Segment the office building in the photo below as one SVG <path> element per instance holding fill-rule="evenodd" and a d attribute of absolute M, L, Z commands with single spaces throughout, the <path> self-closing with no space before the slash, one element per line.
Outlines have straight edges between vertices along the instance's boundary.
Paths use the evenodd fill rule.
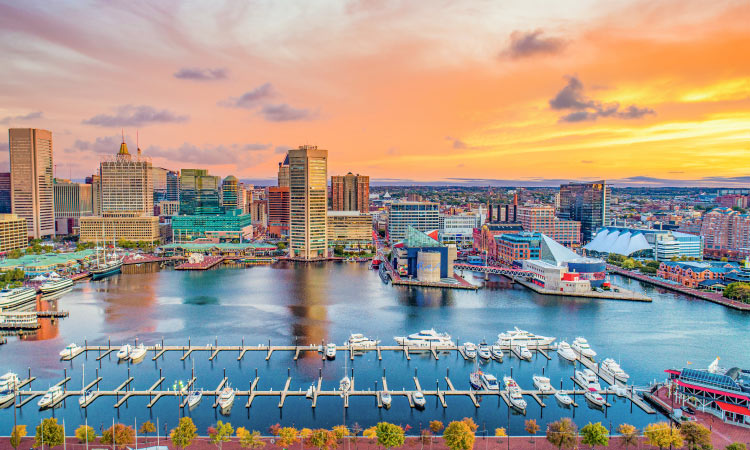
<path fill-rule="evenodd" d="M 371 248 L 373 236 L 372 217 L 369 213 L 363 213 L 359 211 L 328 211 L 327 216 L 328 241 L 330 246 L 342 246 L 346 248 Z"/>
<path fill-rule="evenodd" d="M 394 243 L 404 239 L 409 225 L 419 231 L 426 232 L 439 229 L 439 204 L 432 202 L 410 202 L 395 202 L 390 205 L 389 212 L 388 233 L 390 241 Z"/>
<path fill-rule="evenodd" d="M 151 171 L 152 177 L 153 194 L 153 198 L 154 204 L 156 204 L 167 199 L 168 184 L 167 179 L 168 174 L 169 170 L 163 168 L 157 167 L 152 167 Z"/>
<path fill-rule="evenodd" d="M 526 205 L 517 207 L 517 219 L 521 224 L 524 230 L 528 232 L 540 232 L 565 245 L 571 246 L 580 244 L 581 227 L 581 223 L 577 221 L 561 219 L 555 216 L 555 210 L 553 206 L 543 205 Z"/>
<path fill-rule="evenodd" d="M 81 217 L 79 221 L 80 226 L 79 237 L 80 242 L 97 243 L 119 241 L 123 240 L 133 242 L 159 243 L 161 239 L 159 223 L 159 217 L 151 215 L 138 215 L 134 213 L 105 213 L 105 216 L 95 216 Z"/>
<path fill-rule="evenodd" d="M 278 187 L 290 187 L 290 177 L 289 156 L 288 152 L 283 162 L 279 163 L 278 173 L 277 178 L 277 183 Z"/>
<path fill-rule="evenodd" d="M 9 171 L 4 173 L 0 173 L 0 214 L 11 214 L 11 180 Z"/>
<path fill-rule="evenodd" d="M 141 156 L 140 151 L 135 155 L 131 155 L 126 144 L 123 139 L 117 155 L 105 157 L 100 164 L 101 202 L 102 214 L 123 214 L 130 215 L 134 214 L 139 216 L 148 215 L 153 215 L 153 207 L 154 203 L 152 165 L 150 158 Z"/>
<path fill-rule="evenodd" d="M 158 211 L 158 215 L 162 217 L 170 217 L 175 216 L 179 214 L 179 201 L 169 201 L 165 200 L 160 202 L 155 206 Z"/>
<path fill-rule="evenodd" d="M 219 197 L 219 177 L 210 175 L 206 169 L 182 169 L 180 175 L 180 214 L 189 215 L 217 215 L 221 213 Z"/>
<path fill-rule="evenodd" d="M 26 220 L 14 214 L 0 214 L 0 254 L 13 250 L 26 248 L 28 244 L 28 230 Z"/>
<path fill-rule="evenodd" d="M 365 213 L 369 213 L 369 176 L 359 175 L 354 175 L 350 172 L 344 176 L 331 176 L 331 183 L 332 211 L 358 211 Z"/>
<path fill-rule="evenodd" d="M 93 215 L 93 206 L 92 185 L 79 183 L 74 183 L 67 180 L 60 180 L 56 179 L 54 185 L 54 203 L 56 234 L 66 235 L 71 234 L 76 234 L 79 226 L 79 221 L 81 217 Z"/>
<path fill-rule="evenodd" d="M 101 201 L 101 182 L 99 174 L 95 174 L 85 178 L 85 183 L 91 185 L 92 189 L 92 209 L 93 215 L 98 216 L 102 216 Z"/>
<path fill-rule="evenodd" d="M 212 242 L 240 242 L 251 240 L 253 235 L 253 229 L 251 217 L 247 214 L 241 214 L 241 210 L 237 209 L 217 215 L 182 215 L 173 217 L 171 222 L 173 243 L 186 243 L 195 241 Z"/>
<path fill-rule="evenodd" d="M 168 201 L 179 201 L 179 191 L 180 187 L 179 180 L 179 176 L 178 172 L 172 171 L 168 171 L 166 175 L 167 186 L 166 199 Z"/>
<path fill-rule="evenodd" d="M 473 229 L 473 243 L 472 247 L 474 251 L 485 254 L 493 252 L 492 246 L 495 246 L 495 237 L 504 234 L 515 234 L 524 231 L 522 225 L 519 223 L 508 222 L 506 223 L 486 223 L 480 228 Z"/>
<path fill-rule="evenodd" d="M 268 200 L 254 200 L 251 204 L 249 213 L 252 219 L 253 225 L 257 227 L 266 228 L 268 220 Z"/>
<path fill-rule="evenodd" d="M 705 255 L 718 258 L 726 256 L 735 259 L 743 259 L 750 256 L 750 215 L 741 213 L 725 207 L 720 207 L 712 210 L 703 215 L 700 234 L 705 240 Z"/>
<path fill-rule="evenodd" d="M 454 244 L 459 248 L 471 247 L 473 240 L 473 231 L 480 226 L 481 220 L 481 214 L 468 213 L 464 214 L 455 214 L 453 215 L 439 214 L 439 240 L 444 244 Z"/>
<path fill-rule="evenodd" d="M 268 234 L 275 237 L 289 236 L 290 216 L 290 194 L 289 187 L 267 187 L 268 209 L 268 216 L 267 220 Z"/>
<path fill-rule="evenodd" d="M 9 143 L 11 183 L 11 209 L 13 213 L 26 220 L 28 231 L 28 236 L 37 239 L 44 237 L 54 236 L 55 232 L 54 213 L 52 133 L 46 130 L 29 128 L 10 128 L 9 133 Z"/>
<path fill-rule="evenodd" d="M 239 193 L 239 187 L 237 178 L 232 175 L 228 175 L 222 182 L 221 188 L 222 200 L 222 207 L 224 211 L 229 211 L 237 209 L 243 209 L 239 202 L 240 198 Z"/>
<path fill-rule="evenodd" d="M 595 232 L 602 227 L 608 225 L 609 201 L 611 194 L 609 186 L 604 180 L 591 183 L 572 183 L 561 185 L 559 194 L 559 208 L 558 215 L 561 219 L 574 220 L 581 223 L 581 242 L 587 242 L 591 240 Z"/>
<path fill-rule="evenodd" d="M 288 152 L 289 164 L 290 210 L 290 257 L 305 259 L 327 258 L 327 233 L 326 229 L 327 209 L 327 150 L 319 149 L 315 146 L 304 145 Z"/>

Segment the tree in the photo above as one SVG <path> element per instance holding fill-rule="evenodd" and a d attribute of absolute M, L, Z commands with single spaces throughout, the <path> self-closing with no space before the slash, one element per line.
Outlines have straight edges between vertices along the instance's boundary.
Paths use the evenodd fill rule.
<path fill-rule="evenodd" d="M 500 427 L 495 429 L 495 437 L 507 437 L 506 429 L 504 427 Z"/>
<path fill-rule="evenodd" d="M 676 447 L 680 447 L 684 444 L 678 430 L 671 428 L 667 422 L 651 423 L 644 428 L 644 432 L 649 444 L 660 448 L 660 450 L 670 446 Z"/>
<path fill-rule="evenodd" d="M 680 425 L 680 433 L 688 449 L 692 450 L 701 448 L 711 445 L 711 430 L 704 426 L 695 422 L 686 422 Z"/>
<path fill-rule="evenodd" d="M 582 442 L 583 444 L 591 446 L 592 450 L 598 445 L 603 446 L 608 446 L 609 442 L 608 429 L 599 422 L 595 423 L 589 423 L 580 430 L 583 437 Z"/>
<path fill-rule="evenodd" d="M 279 429 L 278 435 L 278 445 L 284 447 L 288 447 L 299 441 L 299 433 L 297 429 L 293 427 L 283 427 Z"/>
<path fill-rule="evenodd" d="M 376 426 L 372 426 L 364 430 L 363 429 L 362 436 L 369 440 L 373 440 L 377 438 L 377 431 Z"/>
<path fill-rule="evenodd" d="M 532 443 L 533 441 L 533 437 L 538 433 L 540 428 L 535 419 L 530 419 L 525 421 L 525 429 L 532 437 Z"/>
<path fill-rule="evenodd" d="M 725 447 L 725 450 L 747 450 L 746 444 L 738 442 L 734 442 Z"/>
<path fill-rule="evenodd" d="M 434 433 L 439 433 L 440 431 L 444 429 L 444 423 L 438 420 L 432 420 L 434 421 L 430 421 L 429 426 L 430 430 Z"/>
<path fill-rule="evenodd" d="M 104 430 L 100 439 L 101 444 L 115 444 L 116 446 L 124 448 L 135 443 L 135 430 L 131 427 L 117 422 L 114 426 Z"/>
<path fill-rule="evenodd" d="M 405 433 L 403 428 L 397 425 L 386 422 L 379 422 L 376 426 L 377 444 L 388 449 L 403 446 L 405 438 Z"/>
<path fill-rule="evenodd" d="M 563 418 L 548 425 L 546 432 L 546 440 L 559 449 L 566 448 L 571 448 L 576 444 L 577 428 L 570 418 Z"/>
<path fill-rule="evenodd" d="M 470 450 L 473 448 L 475 440 L 475 434 L 471 427 L 466 419 L 459 421 L 452 421 L 445 429 L 443 436 L 446 446 L 451 450 Z"/>
<path fill-rule="evenodd" d="M 299 432 L 299 434 L 300 438 L 304 440 L 308 439 L 311 435 L 313 430 L 309 428 L 302 428 Z"/>
<path fill-rule="evenodd" d="M 228 442 L 231 438 L 234 433 L 234 429 L 230 423 L 224 423 L 223 421 L 219 420 L 216 425 L 216 427 L 209 427 L 207 431 L 208 431 L 210 442 L 217 446 L 220 450 L 224 442 Z"/>
<path fill-rule="evenodd" d="M 638 432 L 636 428 L 632 425 L 628 424 L 622 424 L 616 429 L 620 435 L 619 439 L 622 446 L 627 450 L 629 447 L 636 446 L 638 442 Z"/>
<path fill-rule="evenodd" d="M 319 450 L 329 450 L 334 449 L 338 446 L 337 441 L 333 432 L 329 430 L 323 429 L 314 429 L 307 440 L 307 444 Z"/>
<path fill-rule="evenodd" d="M 184 449 L 192 444 L 193 439 L 197 436 L 197 428 L 190 417 L 182 417 L 179 422 L 177 427 L 171 430 L 170 434 L 170 438 L 174 445 L 179 448 Z"/>
<path fill-rule="evenodd" d="M 96 440 L 96 433 L 93 427 L 85 425 L 80 425 L 75 431 L 75 435 L 79 442 L 80 443 L 90 443 Z"/>
<path fill-rule="evenodd" d="M 236 434 L 239 439 L 240 446 L 243 448 L 258 449 L 263 447 L 267 444 L 261 439 L 260 432 L 256 431 L 251 432 L 243 427 L 239 427 L 236 431 Z"/>
<path fill-rule="evenodd" d="M 10 443 L 13 448 L 17 450 L 18 446 L 20 445 L 21 441 L 27 434 L 26 425 L 17 425 L 12 428 L 10 438 Z"/>
<path fill-rule="evenodd" d="M 281 426 L 279 423 L 276 423 L 276 424 L 269 426 L 268 430 L 270 435 L 274 436 L 278 436 Z"/>
<path fill-rule="evenodd" d="M 64 433 L 63 426 L 58 424 L 56 418 L 49 418 L 42 420 L 41 424 L 36 427 L 35 438 L 35 447 L 43 445 L 50 447 L 54 447 L 63 444 L 64 440 Z"/>
<path fill-rule="evenodd" d="M 156 431 L 156 428 L 152 421 L 144 421 L 139 429 L 139 434 L 148 435 L 146 434 L 152 433 Z"/>
<path fill-rule="evenodd" d="M 344 425 L 336 425 L 338 426 L 334 426 L 332 430 L 337 440 L 339 441 L 343 440 L 343 438 L 349 435 L 349 429 Z"/>

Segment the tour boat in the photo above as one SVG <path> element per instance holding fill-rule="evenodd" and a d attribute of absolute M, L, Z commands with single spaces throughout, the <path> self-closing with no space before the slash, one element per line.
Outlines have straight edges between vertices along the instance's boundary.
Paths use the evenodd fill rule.
<path fill-rule="evenodd" d="M 500 345 L 494 344 L 496 345 L 492 345 L 491 350 L 492 357 L 497 360 L 501 362 L 502 362 L 503 358 L 503 353 L 502 348 Z"/>
<path fill-rule="evenodd" d="M 525 411 L 527 404 L 522 395 L 521 390 L 517 383 L 511 378 L 511 377 L 507 376 L 503 378 L 506 389 L 508 393 L 508 397 L 511 405 L 521 411 Z"/>
<path fill-rule="evenodd" d="M 519 345 L 515 345 L 514 348 L 516 352 L 521 359 L 527 360 L 531 360 L 532 356 L 532 354 L 526 345 L 521 344 Z"/>
<path fill-rule="evenodd" d="M 332 343 L 330 343 L 326 345 L 325 351 L 326 357 L 327 359 L 331 360 L 335 359 L 337 349 L 336 344 Z"/>
<path fill-rule="evenodd" d="M 121 346 L 117 353 L 117 356 L 119 360 L 127 360 L 130 356 L 130 354 L 133 348 L 130 344 L 126 344 Z"/>
<path fill-rule="evenodd" d="M 482 371 L 478 370 L 476 370 L 470 373 L 469 382 L 470 380 L 470 386 L 474 389 L 479 391 L 482 387 L 482 381 L 481 379 L 482 375 Z"/>
<path fill-rule="evenodd" d="M 561 405 L 566 406 L 572 405 L 573 401 L 571 397 L 563 391 L 557 390 L 554 395 L 555 398 Z"/>
<path fill-rule="evenodd" d="M 73 358 L 71 357 L 75 356 L 81 352 L 82 348 L 83 347 L 81 347 L 75 343 L 70 343 L 72 344 L 67 345 L 64 349 L 59 352 L 59 356 L 62 358 L 68 357 Z"/>
<path fill-rule="evenodd" d="M 139 345 L 132 348 L 129 354 L 130 359 L 133 363 L 137 363 L 141 362 L 147 353 L 147 349 L 143 343 Z"/>
<path fill-rule="evenodd" d="M 16 373 L 11 372 L 7 372 L 2 376 L 0 378 L 0 390 L 14 390 L 18 386 L 20 382 L 18 377 Z"/>
<path fill-rule="evenodd" d="M 48 408 L 54 405 L 63 395 L 63 390 L 61 386 L 52 386 L 37 403 L 39 407 L 43 409 Z"/>
<path fill-rule="evenodd" d="M 497 343 L 502 346 L 511 346 L 515 344 L 522 344 L 531 347 L 536 347 L 549 345 L 557 338 L 538 335 L 532 333 L 515 327 L 514 330 L 510 330 L 504 333 L 499 333 Z"/>
<path fill-rule="evenodd" d="M 385 408 L 389 408 L 391 406 L 392 400 L 391 394 L 387 391 L 383 391 L 381 394 L 381 401 L 383 405 Z"/>
<path fill-rule="evenodd" d="M 499 390 L 499 384 L 497 379 L 494 375 L 487 373 L 482 373 L 481 378 L 482 383 L 485 389 L 488 390 L 495 391 Z"/>
<path fill-rule="evenodd" d="M 190 409 L 194 408 L 196 406 L 201 402 L 203 393 L 202 390 L 195 390 L 190 393 L 187 398 L 187 404 Z"/>
<path fill-rule="evenodd" d="M 88 390 L 83 393 L 83 394 L 79 396 L 78 402 L 80 407 L 84 407 L 86 405 L 95 397 L 96 393 L 97 392 L 92 390 Z"/>
<path fill-rule="evenodd" d="M 592 359 L 596 356 L 596 352 L 592 349 L 586 339 L 582 337 L 577 337 L 570 346 L 576 352 L 581 355 Z"/>
<path fill-rule="evenodd" d="M 230 413 L 235 397 L 235 390 L 228 386 L 227 386 L 222 389 L 218 401 L 218 405 L 220 406 L 222 415 L 226 415 Z"/>
<path fill-rule="evenodd" d="M 582 371 L 576 370 L 575 373 L 575 379 L 585 388 L 589 389 L 593 388 L 597 391 L 601 390 L 597 375 L 590 369 L 587 368 Z"/>
<path fill-rule="evenodd" d="M 437 333 L 434 329 L 430 329 L 411 334 L 405 337 L 403 336 L 398 336 L 393 339 L 400 345 L 414 347 L 421 349 L 427 350 L 434 346 L 444 346 L 452 344 L 452 339 L 450 335 L 446 333 Z"/>
<path fill-rule="evenodd" d="M 73 280 L 69 278 L 65 277 L 61 277 L 53 272 L 47 281 L 43 283 L 39 286 L 39 290 L 44 294 L 58 291 L 69 287 L 73 285 Z"/>
<path fill-rule="evenodd" d="M 557 352 L 559 356 L 569 361 L 577 361 L 577 356 L 575 352 L 571 347 L 566 341 L 561 341 L 558 346 Z"/>
<path fill-rule="evenodd" d="M 424 396 L 422 392 L 418 391 L 412 393 L 412 399 L 416 407 L 421 409 L 425 407 L 426 403 L 425 397 Z"/>
<path fill-rule="evenodd" d="M 478 350 L 477 352 L 479 357 L 484 360 L 487 360 L 491 358 L 491 353 L 489 345 L 486 342 L 482 341 L 479 345 Z"/>
<path fill-rule="evenodd" d="M 314 397 L 315 386 L 312 383 L 308 388 L 306 392 L 306 398 L 311 399 Z"/>
<path fill-rule="evenodd" d="M 471 359 L 472 359 L 476 358 L 477 354 L 477 346 L 471 342 L 467 342 L 463 344 L 464 346 L 464 352 L 467 357 Z"/>
<path fill-rule="evenodd" d="M 600 407 L 604 405 L 605 399 L 599 394 L 597 390 L 593 388 L 589 388 L 589 389 L 584 395 L 587 400 L 596 406 Z"/>
<path fill-rule="evenodd" d="M 10 309 L 17 307 L 36 298 L 36 289 L 29 287 L 20 287 L 16 288 L 6 289 L 0 290 L 0 310 L 4 311 Z"/>
<path fill-rule="evenodd" d="M 606 374 L 610 375 L 617 380 L 622 382 L 627 383 L 629 376 L 620 366 L 617 362 L 610 358 L 606 358 L 600 365 L 600 370 Z"/>
<path fill-rule="evenodd" d="M 353 349 L 360 348 L 373 348 L 377 346 L 380 342 L 379 340 L 374 340 L 366 337 L 362 334 L 358 333 L 355 333 L 350 335 L 348 342 L 349 346 Z"/>
<path fill-rule="evenodd" d="M 550 379 L 544 376 L 534 375 L 533 378 L 533 383 L 536 388 L 543 393 L 551 392 L 553 389 L 550 383 Z"/>

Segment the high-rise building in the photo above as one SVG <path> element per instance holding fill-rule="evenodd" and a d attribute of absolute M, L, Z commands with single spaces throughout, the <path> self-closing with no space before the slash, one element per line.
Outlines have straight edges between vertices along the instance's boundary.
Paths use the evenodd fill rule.
<path fill-rule="evenodd" d="M 344 176 L 331 176 L 331 185 L 332 211 L 358 211 L 365 213 L 369 213 L 369 176 L 354 175 L 350 172 Z"/>
<path fill-rule="evenodd" d="M 117 155 L 105 157 L 100 163 L 101 197 L 101 204 L 102 214 L 120 214 L 140 216 L 153 215 L 154 196 L 153 189 L 152 166 L 150 158 L 142 156 L 139 150 L 137 155 L 131 155 L 123 138 Z"/>
<path fill-rule="evenodd" d="M 152 174 L 153 192 L 154 204 L 167 200 L 168 188 L 168 175 L 170 172 L 169 170 L 159 167 L 152 167 L 151 174 Z"/>
<path fill-rule="evenodd" d="M 327 231 L 326 226 L 327 214 L 327 150 L 319 149 L 315 146 L 305 145 L 288 152 L 289 164 L 290 210 L 290 257 L 305 259 L 327 258 Z"/>
<path fill-rule="evenodd" d="M 525 232 L 537 232 L 542 233 L 550 237 L 556 241 L 565 245 L 576 245 L 580 243 L 581 229 L 581 223 L 577 221 L 556 218 L 554 207 L 550 205 L 525 205 L 517 208 L 517 217 Z"/>
<path fill-rule="evenodd" d="M 237 209 L 242 209 L 241 203 L 239 203 L 239 190 L 237 178 L 232 175 L 228 175 L 222 182 L 222 207 L 224 211 L 231 211 Z"/>
<path fill-rule="evenodd" d="M 290 217 L 290 187 L 267 187 L 268 209 L 268 234 L 275 236 L 280 237 L 289 235 Z"/>
<path fill-rule="evenodd" d="M 54 213 L 52 133 L 46 130 L 30 128 L 10 128 L 9 134 L 10 169 L 11 177 L 11 208 L 13 213 L 26 220 L 29 236 L 36 239 L 55 235 Z"/>
<path fill-rule="evenodd" d="M 90 184 L 92 188 L 92 209 L 93 215 L 98 216 L 102 216 L 101 201 L 101 180 L 99 175 L 95 174 L 86 178 L 85 181 L 86 184 Z"/>
<path fill-rule="evenodd" d="M 167 185 L 166 198 L 165 200 L 173 202 L 179 202 L 179 192 L 180 188 L 179 175 L 176 171 L 168 171 L 166 175 L 166 181 Z"/>
<path fill-rule="evenodd" d="M 328 211 L 327 215 L 328 225 L 328 240 L 331 246 L 339 246 L 357 248 L 369 248 L 372 243 L 372 235 L 373 231 L 372 222 L 372 216 L 368 213 L 362 213 L 358 211 Z"/>
<path fill-rule="evenodd" d="M 80 218 L 93 215 L 92 185 L 88 184 L 75 183 L 64 180 L 56 180 L 54 186 L 54 202 L 56 234 L 74 234 L 78 227 Z"/>
<path fill-rule="evenodd" d="M 432 202 L 410 202 L 395 202 L 390 205 L 389 215 L 388 230 L 390 241 L 394 243 L 402 240 L 406 237 L 406 233 L 409 226 L 413 227 L 417 230 L 423 232 L 427 232 L 439 229 L 439 204 Z"/>
<path fill-rule="evenodd" d="M 25 248 L 28 244 L 28 230 L 26 220 L 17 216 L 16 214 L 0 214 L 0 254 L 13 250 Z"/>
<path fill-rule="evenodd" d="M 609 224 L 608 220 L 609 208 L 609 199 L 611 191 L 605 180 L 589 183 L 572 183 L 561 185 L 559 195 L 559 207 L 558 216 L 562 219 L 574 220 L 581 222 L 581 242 L 587 242 L 591 240 L 594 233 L 600 228 Z"/>
<path fill-rule="evenodd" d="M 709 256 L 714 257 L 729 256 L 743 258 L 750 255 L 750 215 L 741 213 L 725 207 L 719 207 L 703 215 L 701 233 L 705 243 L 705 253 Z"/>
<path fill-rule="evenodd" d="M 0 173 L 0 214 L 11 214 L 11 189 L 10 172 L 6 172 L 4 173 Z"/>
<path fill-rule="evenodd" d="M 268 200 L 254 200 L 251 204 L 250 210 L 250 214 L 252 218 L 252 222 L 255 227 L 259 227 L 266 228 L 268 223 Z"/>
<path fill-rule="evenodd" d="M 221 214 L 221 209 L 219 199 L 219 177 L 210 175 L 206 169 L 182 169 L 180 175 L 180 214 L 189 215 L 202 215 Z"/>
<path fill-rule="evenodd" d="M 289 157 L 288 152 L 283 162 L 279 163 L 279 166 L 277 178 L 277 185 L 280 187 L 290 187 Z"/>

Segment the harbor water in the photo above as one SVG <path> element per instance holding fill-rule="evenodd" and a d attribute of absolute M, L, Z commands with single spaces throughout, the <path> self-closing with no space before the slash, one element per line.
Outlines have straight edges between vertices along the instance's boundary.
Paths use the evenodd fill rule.
<path fill-rule="evenodd" d="M 312 351 L 293 361 L 294 352 L 275 352 L 267 362 L 265 352 L 247 352 L 241 362 L 237 352 L 222 352 L 211 362 L 208 352 L 195 352 L 181 362 L 181 352 L 168 352 L 154 362 L 150 353 L 141 364 L 118 363 L 114 353 L 97 362 L 95 351 L 62 363 L 57 353 L 70 342 L 100 345 L 131 343 L 178 345 L 208 345 L 272 344 L 287 345 L 332 342 L 343 344 L 351 333 L 362 333 L 392 346 L 394 337 L 429 328 L 452 334 L 454 341 L 495 342 L 497 334 L 516 327 L 570 342 L 577 336 L 585 336 L 598 354 L 597 361 L 611 356 L 631 375 L 631 382 L 639 387 L 664 378 L 664 368 L 705 367 L 719 355 L 723 366 L 750 366 L 750 358 L 746 350 L 750 315 L 617 277 L 612 281 L 654 298 L 652 303 L 584 299 L 543 296 L 493 276 L 487 282 L 479 274 L 464 273 L 468 281 L 484 286 L 477 291 L 398 287 L 383 283 L 377 273 L 358 263 L 298 264 L 282 262 L 270 266 L 226 267 L 197 272 L 128 267 L 125 273 L 101 280 L 81 282 L 50 307 L 71 312 L 70 317 L 52 322 L 45 319 L 39 332 L 22 338 L 12 337 L 0 349 L 0 371 L 36 376 L 31 389 L 43 390 L 70 375 L 69 390 L 78 390 L 98 374 L 104 378 L 99 388 L 110 391 L 133 375 L 131 389 L 145 390 L 157 380 L 161 369 L 165 389 L 187 382 L 195 371 L 197 388 L 214 390 L 226 373 L 231 386 L 246 391 L 258 370 L 258 390 L 281 390 L 290 373 L 292 390 L 306 390 L 323 373 L 323 389 L 335 390 L 342 376 L 353 368 L 356 390 L 380 389 L 384 371 L 390 390 L 413 389 L 416 374 L 424 390 L 445 389 L 447 374 L 457 389 L 468 389 L 468 376 L 475 366 L 457 353 L 441 354 L 437 361 L 428 353 L 407 358 L 400 352 L 384 351 L 382 362 L 373 351 L 350 361 L 344 352 L 331 362 Z M 315 410 L 304 396 L 287 398 L 283 408 L 278 408 L 279 397 L 256 397 L 251 408 L 245 408 L 247 397 L 237 397 L 228 418 L 212 408 L 213 397 L 206 396 L 194 410 L 179 409 L 180 398 L 164 397 L 149 410 L 149 397 L 133 397 L 116 410 L 114 397 L 97 398 L 86 410 L 78 408 L 78 397 L 71 397 L 55 410 L 39 411 L 35 400 L 16 410 L 16 421 L 32 426 L 49 415 L 65 420 L 69 435 L 84 420 L 98 430 L 114 420 L 128 424 L 159 419 L 161 432 L 174 426 L 181 415 L 192 416 L 201 434 L 219 419 L 263 432 L 274 423 L 304 427 L 330 427 L 343 423 L 367 427 L 384 420 L 412 427 L 410 433 L 416 434 L 432 420 L 448 421 L 470 416 L 479 424 L 479 434 L 510 425 L 510 434 L 524 434 L 524 420 L 534 418 L 544 431 L 547 422 L 570 416 L 580 425 L 599 420 L 606 426 L 630 423 L 640 427 L 664 418 L 647 414 L 625 399 L 609 396 L 612 407 L 602 410 L 589 407 L 583 398 L 577 397 L 578 408 L 564 409 L 549 395 L 543 408 L 529 396 L 525 416 L 509 410 L 500 396 L 485 396 L 477 409 L 467 396 L 450 396 L 444 409 L 435 396 L 428 396 L 425 411 L 410 408 L 406 397 L 394 396 L 391 409 L 378 409 L 374 397 L 351 397 L 346 410 L 340 397 L 320 397 Z M 503 362 L 484 363 L 481 369 L 500 378 L 511 373 L 523 389 L 534 389 L 531 376 L 544 373 L 556 388 L 572 389 L 573 365 L 550 351 L 551 361 L 536 353 L 529 363 L 506 354 Z M 0 434 L 8 434 L 14 419 L 13 407 L 0 410 Z"/>

